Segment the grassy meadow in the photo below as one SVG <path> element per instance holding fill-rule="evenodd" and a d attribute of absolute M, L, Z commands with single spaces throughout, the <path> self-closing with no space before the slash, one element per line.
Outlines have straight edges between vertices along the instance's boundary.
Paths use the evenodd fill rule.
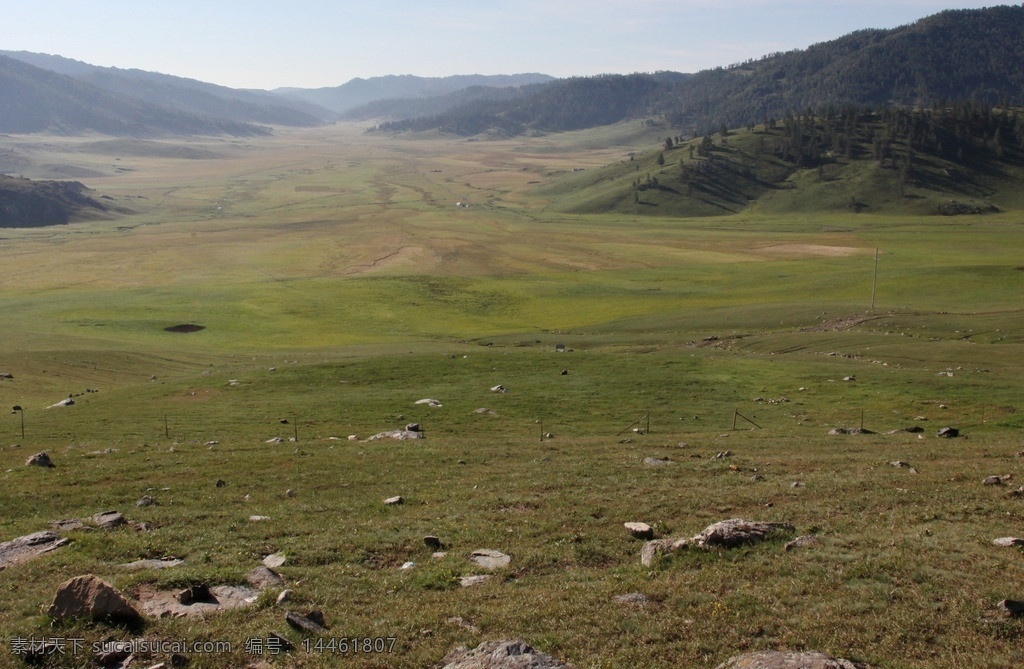
<path fill-rule="evenodd" d="M 992 545 L 992 538 L 1024 535 L 1024 497 L 1007 494 L 1024 484 L 1021 391 L 1024 368 L 1024 229 L 1019 208 L 981 216 L 940 217 L 896 209 L 856 214 L 803 202 L 795 213 L 767 205 L 716 218 L 569 212 L 607 165 L 657 155 L 660 131 L 637 124 L 563 135 L 475 141 L 442 136 L 372 136 L 342 125 L 249 140 L 139 141 L 5 136 L 8 147 L 33 159 L 27 178 L 72 175 L 134 214 L 62 227 L 0 231 L 0 342 L 0 434 L 0 542 L 48 528 L 51 521 L 116 509 L 153 529 L 69 530 L 67 547 L 0 572 L 0 638 L 172 639 L 231 642 L 231 652 L 185 653 L 189 667 L 418 667 L 434 666 L 455 646 L 516 637 L 579 667 L 711 667 L 749 649 L 813 649 L 882 667 L 1007 667 L 1024 660 L 1024 621 L 999 615 L 997 601 L 1024 598 L 1024 552 Z M 241 583 L 266 555 L 282 552 L 291 601 L 281 605 L 267 592 L 252 607 L 196 619 L 149 619 L 141 631 L 84 622 L 52 624 L 46 611 L 60 582 L 92 572 L 132 597 L 146 588 Z M 785 539 L 738 550 L 666 556 L 645 568 L 623 522 L 650 522 L 660 537 L 692 536 L 711 523 L 731 517 L 789 522 L 821 543 L 784 551 Z M 331 638 L 395 638 L 389 653 L 310 651 L 283 612 L 323 610 Z M 479 547 L 501 550 L 513 559 L 487 583 L 462 588 L 458 577 L 484 572 L 466 559 Z M 246 640 L 284 634 L 297 648 L 287 655 L 247 653 Z M 366 440 L 414 421 L 427 436 L 419 441 Z M 126 571 L 122 563 L 166 556 L 186 561 L 174 569 Z M 46 658 L 46 667 L 96 667 L 89 652 Z M 48 451 L 56 468 L 25 467 L 27 457 Z M 447 555 L 432 558 L 425 535 L 438 535 Z M 644 605 L 614 601 L 627 592 L 647 595 Z M 25 666 L 4 646 L 0 666 Z M 946 425 L 960 429 L 959 439 L 937 437 Z M 866 429 L 866 434 L 830 435 L 838 427 Z M 990 475 L 1011 476 L 1001 486 L 981 484 Z M 157 653 L 132 667 L 171 660 Z M 202 325 L 194 332 L 167 331 L 177 325 Z M 71 395 L 74 406 L 47 408 Z"/>

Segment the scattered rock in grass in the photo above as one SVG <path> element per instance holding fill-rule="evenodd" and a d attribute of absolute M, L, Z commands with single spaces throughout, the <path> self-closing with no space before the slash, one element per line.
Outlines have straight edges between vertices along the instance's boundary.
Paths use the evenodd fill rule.
<path fill-rule="evenodd" d="M 716 669 L 870 669 L 869 665 L 848 660 L 836 658 L 817 651 L 760 651 L 734 657 L 719 665 Z"/>
<path fill-rule="evenodd" d="M 506 567 L 510 564 L 511 557 L 498 551 L 489 549 L 477 549 L 470 554 L 470 561 L 487 570 L 492 571 Z"/>
<path fill-rule="evenodd" d="M 281 437 L 273 437 L 268 439 L 263 443 L 272 444 L 279 444 L 284 442 L 284 439 Z"/>
<path fill-rule="evenodd" d="M 0 543 L 0 571 L 10 565 L 26 561 L 57 549 L 70 543 L 70 539 L 62 538 L 54 531 L 47 530 L 15 538 L 7 542 Z"/>
<path fill-rule="evenodd" d="M 432 535 L 428 535 L 423 537 L 423 542 L 425 546 L 433 550 L 438 550 L 444 547 L 439 537 Z"/>
<path fill-rule="evenodd" d="M 1016 617 L 1024 615 L 1024 601 L 1005 599 L 997 603 L 997 607 L 1010 617 Z"/>
<path fill-rule="evenodd" d="M 957 428 L 949 427 L 942 427 L 937 432 L 937 436 L 945 438 L 954 438 L 959 436 L 959 431 Z"/>
<path fill-rule="evenodd" d="M 416 432 L 422 432 L 422 427 L 420 423 L 410 423 L 405 426 L 405 431 Z"/>
<path fill-rule="evenodd" d="M 382 502 L 386 505 L 399 505 L 404 503 L 404 497 L 400 496 L 395 496 L 387 498 Z"/>
<path fill-rule="evenodd" d="M 654 530 L 649 524 L 641 522 L 625 522 L 624 526 L 628 533 L 633 537 L 639 539 L 650 540 L 654 538 Z"/>
<path fill-rule="evenodd" d="M 856 381 L 856 379 L 855 375 L 850 375 L 843 377 L 842 381 L 847 382 L 851 382 Z"/>
<path fill-rule="evenodd" d="M 464 576 L 459 579 L 460 585 L 462 587 L 470 587 L 484 583 L 493 578 L 494 577 L 488 574 L 486 575 L 476 575 Z"/>
<path fill-rule="evenodd" d="M 1003 485 L 1003 480 L 1000 476 L 992 475 L 993 476 L 988 476 L 983 479 L 982 482 L 985 485 Z"/>
<path fill-rule="evenodd" d="M 434 559 L 442 559 L 446 557 L 447 557 L 447 552 L 443 551 L 436 551 L 431 554 L 431 558 Z"/>
<path fill-rule="evenodd" d="M 496 415 L 495 411 L 489 408 L 482 407 L 475 410 L 474 409 L 474 413 L 479 414 L 492 415 Z"/>
<path fill-rule="evenodd" d="M 289 652 L 295 649 L 294 644 L 287 638 L 283 635 L 275 631 L 268 632 L 268 646 L 280 652 Z M 273 665 L 265 662 L 261 662 L 251 667 L 247 667 L 247 669 L 273 669 Z"/>
<path fill-rule="evenodd" d="M 143 497 L 139 499 L 136 503 L 136 507 L 144 507 L 151 506 L 156 504 L 154 498 L 148 495 L 144 495 Z"/>
<path fill-rule="evenodd" d="M 285 620 L 290 626 L 298 631 L 308 634 L 321 634 L 327 632 L 328 630 L 324 623 L 324 618 L 322 612 L 318 611 L 313 611 L 305 615 L 303 615 L 290 611 L 285 613 Z"/>
<path fill-rule="evenodd" d="M 760 482 L 765 480 L 765 476 L 764 476 L 760 474 L 756 474 L 752 476 L 751 476 L 749 480 L 751 483 L 755 483 Z"/>
<path fill-rule="evenodd" d="M 291 498 L 295 497 L 297 495 L 297 491 L 294 489 L 288 488 L 285 492 L 285 496 Z"/>
<path fill-rule="evenodd" d="M 443 406 L 441 402 L 435 399 L 427 398 L 416 400 L 415 404 L 420 405 L 426 405 L 433 408 L 439 407 Z"/>
<path fill-rule="evenodd" d="M 446 623 L 450 624 L 469 631 L 475 634 L 479 634 L 481 632 L 480 628 L 464 619 L 460 616 L 457 616 L 446 619 Z"/>
<path fill-rule="evenodd" d="M 908 463 L 904 461 L 892 461 L 888 463 L 893 467 L 906 469 L 912 474 L 916 474 L 919 472 Z"/>
<path fill-rule="evenodd" d="M 667 466 L 673 464 L 673 461 L 667 458 L 647 457 L 642 461 L 645 465 L 658 467 L 663 466 Z"/>
<path fill-rule="evenodd" d="M 278 595 L 275 602 L 279 605 L 284 603 L 290 600 L 294 592 L 290 589 L 286 589 L 281 591 Z"/>
<path fill-rule="evenodd" d="M 1024 538 L 1012 537 L 1003 537 L 994 539 L 992 543 L 997 546 L 1004 547 L 1024 546 Z"/>
<path fill-rule="evenodd" d="M 800 488 L 805 487 L 805 483 L 804 483 L 800 481 L 795 481 L 791 483 L 790 487 L 793 488 Z"/>
<path fill-rule="evenodd" d="M 415 431 L 402 429 L 400 430 L 393 430 L 378 433 L 368 438 L 368 441 L 372 441 L 386 439 L 402 440 L 417 439 L 421 439 L 425 438 L 425 434 L 421 431 Z"/>
<path fill-rule="evenodd" d="M 218 479 L 215 483 L 215 487 L 220 488 L 224 487 L 228 484 L 222 479 Z"/>
<path fill-rule="evenodd" d="M 615 596 L 613 599 L 616 603 L 625 604 L 644 605 L 650 602 L 649 597 L 642 593 L 634 592 Z"/>
<path fill-rule="evenodd" d="M 785 544 L 784 549 L 786 551 L 790 551 L 796 548 L 817 546 L 821 545 L 820 539 L 814 535 L 802 535 Z"/>
<path fill-rule="evenodd" d="M 76 403 L 72 397 L 68 397 L 54 404 L 47 406 L 46 409 L 58 408 L 72 406 Z"/>
<path fill-rule="evenodd" d="M 92 522 L 97 526 L 104 529 L 111 529 L 128 524 L 126 518 L 119 512 L 115 510 L 111 510 L 98 513 L 92 516 Z"/>
<path fill-rule="evenodd" d="M 47 468 L 53 468 L 55 466 L 50 457 L 46 452 L 39 452 L 29 457 L 26 461 L 26 466 L 35 466 Z"/>
<path fill-rule="evenodd" d="M 537 651 L 521 640 L 496 640 L 482 643 L 474 649 L 459 647 L 450 652 L 441 661 L 442 669 L 572 669 L 571 665 L 566 664 L 547 654 Z"/>
<path fill-rule="evenodd" d="M 413 561 L 408 561 L 404 563 L 398 568 L 401 570 L 410 570 L 416 567 L 417 563 Z"/>
<path fill-rule="evenodd" d="M 251 522 L 259 522 L 266 521 L 272 519 L 268 516 L 262 515 L 252 515 L 248 517 Z"/>
<path fill-rule="evenodd" d="M 749 521 L 737 517 L 712 524 L 696 535 L 690 538 L 666 539 L 647 541 L 641 552 L 641 563 L 648 567 L 658 555 L 694 547 L 708 550 L 712 548 L 732 548 L 761 542 L 779 533 L 792 532 L 796 529 L 789 523 L 779 522 Z"/>
<path fill-rule="evenodd" d="M 75 518 L 71 518 L 69 519 L 63 519 L 52 521 L 48 524 L 54 529 L 64 531 L 69 531 L 83 529 L 85 525 L 82 520 Z"/>
<path fill-rule="evenodd" d="M 910 433 L 913 434 L 924 433 L 924 428 L 917 426 L 909 426 L 911 427 L 900 428 L 890 431 L 886 434 Z"/>
<path fill-rule="evenodd" d="M 155 618 L 172 617 L 204 617 L 209 614 L 225 610 L 250 607 L 258 600 L 259 592 L 251 587 L 223 585 L 208 587 L 209 599 L 195 599 L 186 605 L 179 601 L 180 590 L 156 590 L 152 585 L 146 584 L 139 588 L 137 595 L 144 613 Z"/>
<path fill-rule="evenodd" d="M 1006 493 L 1008 497 L 1024 497 L 1024 486 L 1019 487 L 1019 488 L 1011 490 Z"/>
<path fill-rule="evenodd" d="M 246 581 L 252 586 L 261 590 L 272 587 L 283 587 L 285 583 L 284 579 L 278 574 L 270 568 L 264 565 L 255 568 L 246 575 Z"/>
<path fill-rule="evenodd" d="M 169 558 L 167 559 L 144 559 L 119 565 L 121 568 L 133 571 L 148 569 L 164 569 L 176 567 L 184 564 L 184 560 Z"/>
<path fill-rule="evenodd" d="M 724 451 L 720 451 L 710 459 L 723 459 L 728 457 L 732 457 L 733 455 L 732 451 L 728 450 Z"/>
<path fill-rule="evenodd" d="M 279 552 L 266 556 L 262 561 L 264 566 L 270 569 L 276 569 L 284 565 L 286 561 L 286 557 L 284 553 Z"/>
<path fill-rule="evenodd" d="M 829 431 L 828 435 L 867 435 L 874 434 L 874 432 L 865 428 L 860 427 L 854 428 L 837 427 Z"/>
<path fill-rule="evenodd" d="M 94 575 L 85 575 L 70 579 L 60 586 L 48 611 L 51 617 L 58 620 L 84 618 L 96 621 L 136 624 L 141 620 L 141 615 L 119 591 Z"/>
<path fill-rule="evenodd" d="M 508 392 L 507 388 L 500 384 L 490 388 L 491 392 L 503 394 Z"/>

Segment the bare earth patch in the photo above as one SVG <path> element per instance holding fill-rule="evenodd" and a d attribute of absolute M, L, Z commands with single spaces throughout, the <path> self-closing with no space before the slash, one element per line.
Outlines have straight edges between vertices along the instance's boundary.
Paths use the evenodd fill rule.
<path fill-rule="evenodd" d="M 860 254 L 872 253 L 872 249 L 853 247 L 806 244 L 782 244 L 760 248 L 759 253 L 795 257 L 810 256 L 843 257 Z"/>

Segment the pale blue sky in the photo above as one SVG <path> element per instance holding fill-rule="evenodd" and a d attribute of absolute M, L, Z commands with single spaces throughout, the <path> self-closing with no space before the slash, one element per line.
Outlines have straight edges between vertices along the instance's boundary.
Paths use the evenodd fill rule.
<path fill-rule="evenodd" d="M 340 85 L 353 78 L 395 74 L 431 76 L 541 72 L 557 77 L 666 70 L 693 72 L 833 39 L 861 28 L 891 28 L 945 10 L 1001 5 L 997 2 L 925 0 L 472 0 L 287 0 L 0 0 L 0 50 L 21 50 L 55 54 L 99 65 L 156 71 L 238 88 L 315 87 Z"/>

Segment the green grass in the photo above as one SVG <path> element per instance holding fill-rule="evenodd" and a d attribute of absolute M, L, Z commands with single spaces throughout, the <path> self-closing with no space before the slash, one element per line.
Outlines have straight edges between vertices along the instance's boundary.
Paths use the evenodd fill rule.
<path fill-rule="evenodd" d="M 308 667 L 432 667 L 455 645 L 515 636 L 578 666 L 711 667 L 744 650 L 805 647 L 889 667 L 1011 666 L 1019 656 L 1022 622 L 994 616 L 996 601 L 1023 597 L 1021 551 L 991 546 L 994 537 L 1019 534 L 1024 501 L 1005 494 L 1022 483 L 1020 381 L 1024 357 L 1020 226 L 1013 213 L 965 218 L 808 212 L 691 219 L 554 213 L 558 185 L 538 193 L 536 186 L 579 164 L 589 168 L 566 179 L 584 179 L 651 138 L 625 128 L 509 142 L 454 143 L 442 138 L 369 139 L 342 129 L 308 131 L 247 148 L 217 146 L 216 161 L 125 151 L 132 171 L 89 185 L 136 201 L 139 212 L 116 230 L 93 224 L 46 231 L 3 231 L 8 260 L 0 268 L 0 310 L 5 319 L 0 400 L 25 412 L 0 414 L 0 541 L 44 529 L 50 521 L 117 509 L 155 529 L 72 530 L 67 548 L 0 572 L 2 638 L 63 635 L 92 641 L 133 638 L 132 631 L 78 622 L 53 628 L 45 612 L 59 583 L 92 572 L 133 596 L 141 588 L 241 582 L 266 554 L 284 551 L 294 610 L 322 609 L 334 636 L 396 637 L 392 655 L 306 653 L 269 593 L 249 609 L 193 620 L 147 620 L 146 638 L 231 641 L 232 654 L 190 655 L 194 667 L 245 666 L 245 641 L 279 631 L 299 646 L 291 662 Z M 646 569 L 621 523 L 642 519 L 664 536 L 691 536 L 718 519 L 788 520 L 823 545 L 785 552 L 783 539 L 740 550 L 667 556 Z M 477 547 L 503 550 L 513 563 L 487 584 L 461 589 L 457 577 L 480 572 L 466 558 Z M 186 566 L 164 571 L 126 572 L 118 564 L 155 557 L 183 557 Z M 419 421 L 426 440 L 365 442 L 365 437 Z M 23 466 L 27 456 L 47 450 L 58 466 L 50 471 Z M 447 544 L 447 556 L 433 559 L 421 539 L 431 533 Z M 641 607 L 616 604 L 614 595 L 644 592 L 652 601 Z M 829 435 L 831 428 L 862 426 L 875 434 Z M 185 322 L 206 326 L 191 335 L 163 330 Z M 992 474 L 1014 476 L 1005 487 L 981 485 Z M 961 439 L 939 439 L 937 429 L 960 427 Z M 75 406 L 45 409 L 73 393 Z M 892 460 L 908 461 L 921 473 L 891 467 Z M 0 648 L 0 667 L 20 664 Z M 668 458 L 669 466 L 646 466 L 647 457 Z M 158 505 L 134 507 L 148 493 Z M 893 430 L 923 426 L 921 436 Z M 414 404 L 435 397 L 442 408 Z"/>

